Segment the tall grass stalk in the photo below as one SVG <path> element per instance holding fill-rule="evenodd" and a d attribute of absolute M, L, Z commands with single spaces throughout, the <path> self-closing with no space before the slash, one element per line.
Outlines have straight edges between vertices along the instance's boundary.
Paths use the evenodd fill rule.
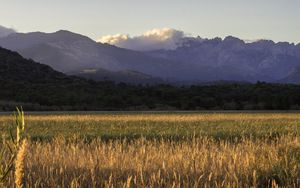
<path fill-rule="evenodd" d="M 17 154 L 15 164 L 15 182 L 16 188 L 24 188 L 25 186 L 25 161 L 27 148 L 28 144 L 26 139 L 23 139 L 19 147 L 20 147 Z"/>
<path fill-rule="evenodd" d="M 14 165 L 15 165 L 16 172 L 15 170 L 16 180 L 16 187 L 23 187 L 24 182 L 22 179 L 24 173 L 24 162 L 27 145 L 27 141 L 25 138 L 23 141 L 25 130 L 25 122 L 24 113 L 22 107 L 18 108 L 17 106 L 16 111 L 17 112 L 14 112 L 15 123 L 16 129 L 16 141 L 14 138 L 13 133 L 12 135 L 13 130 L 9 130 L 10 136 L 10 140 L 6 140 L 4 136 L 0 151 L 0 185 L 5 181 L 7 177 L 13 169 Z"/>
<path fill-rule="evenodd" d="M 17 133 L 16 135 L 17 139 L 16 137 L 16 143 L 17 147 L 18 147 L 21 141 L 23 134 L 24 136 L 25 126 L 25 121 L 24 112 L 21 106 L 20 110 L 17 106 L 16 110 L 18 110 L 14 113 L 15 119 Z"/>

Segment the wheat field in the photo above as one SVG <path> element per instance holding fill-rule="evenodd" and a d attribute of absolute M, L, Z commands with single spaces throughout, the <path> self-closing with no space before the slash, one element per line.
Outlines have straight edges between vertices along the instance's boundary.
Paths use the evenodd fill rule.
<path fill-rule="evenodd" d="M 11 171 L 6 180 L 2 183 L 3 187 L 141 187 L 300 187 L 300 114 L 296 113 L 185 113 L 106 113 L 84 114 L 34 114 L 25 116 L 27 126 L 26 137 L 22 146 L 17 155 L 15 169 Z M 7 137 L 7 129 L 13 122 L 13 117 L 3 114 L 0 118 L 0 128 L 3 144 Z"/>

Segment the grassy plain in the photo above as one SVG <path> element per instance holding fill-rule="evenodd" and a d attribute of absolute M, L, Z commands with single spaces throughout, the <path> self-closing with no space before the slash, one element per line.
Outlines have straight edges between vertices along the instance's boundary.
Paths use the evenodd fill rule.
<path fill-rule="evenodd" d="M 300 187 L 300 113 L 220 113 L 193 113 L 179 112 L 177 113 L 135 113 L 47 114 L 31 114 L 25 116 L 26 122 L 26 133 L 29 139 L 24 164 L 24 177 L 27 187 L 152 187 L 291 187 Z M 0 115 L 0 132 L 6 137 L 8 127 L 13 124 L 13 117 L 9 115 Z M 14 183 L 14 177 L 12 172 L 4 185 L 11 187 Z"/>

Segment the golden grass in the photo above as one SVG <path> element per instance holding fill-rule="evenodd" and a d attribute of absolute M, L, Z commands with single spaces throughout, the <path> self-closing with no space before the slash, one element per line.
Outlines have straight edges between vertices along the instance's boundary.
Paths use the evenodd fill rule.
<path fill-rule="evenodd" d="M 199 113 L 169 113 L 156 114 L 150 113 L 140 113 L 136 114 L 110 114 L 80 115 L 68 115 L 64 114 L 60 115 L 26 115 L 26 121 L 42 121 L 40 122 L 49 121 L 55 121 L 59 122 L 66 121 L 77 121 L 81 122 L 90 121 L 152 121 L 173 122 L 182 122 L 207 121 L 222 121 L 226 120 L 231 121 L 244 121 L 253 120 L 257 121 L 262 120 L 300 120 L 300 117 L 298 113 Z M 0 121 L 4 122 L 13 118 L 12 116 L 0 116 Z"/>
<path fill-rule="evenodd" d="M 25 139 L 20 143 L 20 147 L 17 153 L 15 164 L 15 182 L 16 188 L 24 188 L 25 186 L 25 181 L 26 183 L 25 176 L 25 164 L 27 148 L 28 144 L 26 139 Z"/>
<path fill-rule="evenodd" d="M 12 172 L 3 186 L 12 187 L 21 179 L 26 183 L 24 187 L 231 187 L 300 187 L 300 141 L 299 134 L 300 118 L 299 114 L 287 113 L 228 113 L 196 114 L 175 113 L 171 114 L 106 114 L 84 115 L 31 115 L 24 117 L 30 130 L 32 123 L 43 125 L 48 123 L 57 122 L 51 127 L 69 127 L 69 132 L 81 127 L 76 125 L 85 125 L 81 130 L 88 131 L 89 122 L 96 127 L 100 126 L 112 130 L 116 128 L 139 131 L 143 125 L 148 126 L 151 134 L 153 129 L 160 129 L 160 126 L 168 126 L 167 133 L 171 130 L 176 134 L 176 127 L 189 131 L 186 135 L 193 135 L 193 131 L 200 126 L 214 126 L 218 127 L 216 134 L 222 133 L 222 139 L 203 134 L 192 136 L 186 139 L 172 139 L 158 138 L 148 139 L 141 137 L 131 139 L 112 137 L 113 139 L 101 139 L 101 137 L 87 141 L 75 137 L 71 140 L 64 137 L 57 137 L 53 139 L 39 141 L 29 140 L 26 149 L 26 156 L 22 155 L 22 168 L 16 167 L 16 175 Z M 243 136 L 243 126 L 254 131 L 253 135 L 260 133 L 264 134 L 277 133 L 272 136 L 259 137 Z M 10 116 L 0 116 L 0 123 L 10 120 Z M 236 134 L 237 127 L 241 137 L 233 140 L 232 133 Z M 207 127 L 198 131 L 211 131 Z M 270 123 L 278 128 L 270 129 Z M 17 169 L 22 169 L 19 174 L 17 176 Z M 205 122 L 216 122 L 211 124 Z M 151 122 L 155 122 L 152 127 Z M 266 126 L 265 130 L 260 130 Z M 150 132 L 147 130 L 142 133 Z M 115 126 L 106 126 L 112 124 Z"/>
<path fill-rule="evenodd" d="M 292 136 L 285 136 L 273 141 L 266 140 L 254 141 L 247 139 L 234 143 L 226 141 L 217 142 L 208 138 L 195 138 L 190 141 L 177 142 L 171 141 L 149 141 L 142 138 L 134 141 L 118 140 L 107 142 L 95 140 L 88 144 L 81 141 L 67 142 L 64 138 L 59 138 L 47 143 L 37 142 L 30 142 L 27 151 L 25 169 L 27 173 L 25 177 L 26 187 L 256 187 L 277 186 L 300 187 L 300 140 Z M 14 182 L 12 179 L 7 182 Z"/>

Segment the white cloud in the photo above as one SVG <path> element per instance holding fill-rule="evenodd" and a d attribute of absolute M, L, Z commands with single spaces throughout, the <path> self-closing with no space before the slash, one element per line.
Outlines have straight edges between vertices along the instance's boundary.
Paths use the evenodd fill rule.
<path fill-rule="evenodd" d="M 117 35 L 109 35 L 101 37 L 101 39 L 99 39 L 99 42 L 111 44 L 116 45 L 114 44 L 122 43 L 122 42 L 127 40 L 129 39 L 129 35 L 119 34 L 115 34 Z"/>
<path fill-rule="evenodd" d="M 181 31 L 173 29 L 168 28 L 164 28 L 162 29 L 154 29 L 146 32 L 139 36 L 131 37 L 127 34 L 123 34 L 109 35 L 101 37 L 98 41 L 99 42 L 104 43 L 108 43 L 120 47 L 135 50 L 144 51 L 162 49 L 175 49 L 185 36 L 185 33 Z"/>
<path fill-rule="evenodd" d="M 9 35 L 9 34 L 17 32 L 13 29 L 7 28 L 0 25 L 0 37 L 4 37 Z"/>

